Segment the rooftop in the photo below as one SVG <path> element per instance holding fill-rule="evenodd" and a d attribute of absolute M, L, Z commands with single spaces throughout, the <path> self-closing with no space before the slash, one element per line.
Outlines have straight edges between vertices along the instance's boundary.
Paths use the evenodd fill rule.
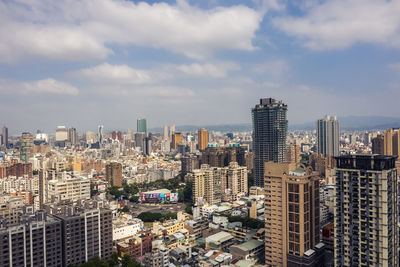
<path fill-rule="evenodd" d="M 221 232 L 218 233 L 210 236 L 206 238 L 206 242 L 212 242 L 216 243 L 220 242 L 224 242 L 228 240 L 233 238 L 233 236 L 229 233 L 221 231 Z"/>
<path fill-rule="evenodd" d="M 252 239 L 248 241 L 239 245 L 237 245 L 249 251 L 254 249 L 258 247 L 263 245 L 263 242 L 253 239 Z"/>

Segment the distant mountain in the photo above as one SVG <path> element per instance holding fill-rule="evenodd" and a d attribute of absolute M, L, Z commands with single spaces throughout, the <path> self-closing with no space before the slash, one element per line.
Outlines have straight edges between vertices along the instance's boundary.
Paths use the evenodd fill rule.
<path fill-rule="evenodd" d="M 184 125 L 176 126 L 176 131 L 191 132 L 197 131 L 197 130 L 201 128 L 205 128 L 209 131 L 231 132 L 240 132 L 251 131 L 252 127 L 251 123 L 241 123 L 239 124 L 232 124 L 210 125 Z M 162 127 L 157 127 L 159 128 L 154 128 L 150 129 L 150 132 L 162 132 Z"/>
<path fill-rule="evenodd" d="M 345 117 L 338 117 L 340 128 L 342 130 L 383 130 L 389 128 L 400 128 L 400 118 L 379 116 L 347 116 Z M 316 121 L 314 122 L 310 122 L 302 124 L 293 125 L 289 125 L 289 129 L 293 130 L 300 129 L 307 130 L 311 130 L 316 129 Z"/>
<path fill-rule="evenodd" d="M 400 118 L 379 116 L 348 116 L 344 117 L 338 117 L 339 122 L 341 130 L 352 130 L 356 131 L 369 130 L 382 130 L 390 128 L 400 128 Z M 210 125 L 184 125 L 176 126 L 176 131 L 190 132 L 194 132 L 201 128 L 205 128 L 209 131 L 232 132 L 239 132 L 252 131 L 252 123 L 240 123 L 238 124 L 232 124 Z M 316 121 L 299 124 L 289 124 L 289 130 L 316 130 Z M 150 132 L 162 132 L 162 128 L 160 127 L 149 129 Z"/>

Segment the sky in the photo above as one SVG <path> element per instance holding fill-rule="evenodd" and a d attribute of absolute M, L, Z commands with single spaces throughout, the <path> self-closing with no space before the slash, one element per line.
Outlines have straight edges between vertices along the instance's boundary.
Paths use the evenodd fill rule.
<path fill-rule="evenodd" d="M 115 0 L 2 0 L 0 6 L 0 123 L 8 126 L 10 133 L 41 130 L 54 132 L 58 124 L 76 128 L 80 131 L 95 130 L 100 123 L 107 129 L 136 129 L 136 118 L 145 117 L 149 128 L 165 125 L 204 125 L 246 123 L 251 122 L 251 109 L 261 98 L 272 97 L 287 103 L 289 124 L 298 124 L 313 121 L 327 114 L 340 116 L 369 115 L 400 117 L 400 1 L 378 0 L 304 0 L 300 1 L 270 0 L 215 0 L 139 1 Z"/>

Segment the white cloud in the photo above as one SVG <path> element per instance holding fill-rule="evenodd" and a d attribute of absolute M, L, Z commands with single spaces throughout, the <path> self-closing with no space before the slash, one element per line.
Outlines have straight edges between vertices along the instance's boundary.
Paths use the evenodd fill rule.
<path fill-rule="evenodd" d="M 10 1 L 0 3 L 0 22 L 2 26 L 0 30 L 0 61 L 7 62 L 12 62 L 33 56 L 56 60 L 64 60 L 79 61 L 104 59 L 113 52 L 109 45 L 114 44 L 128 46 L 133 45 L 153 47 L 183 54 L 189 57 L 202 59 L 216 51 L 228 49 L 250 51 L 257 49 L 251 43 L 259 26 L 267 9 L 277 9 L 276 1 L 265 1 L 261 12 L 242 5 L 227 7 L 218 7 L 206 10 L 190 5 L 183 0 L 178 0 L 176 4 L 159 3 L 149 4 L 142 2 L 135 3 L 127 0 L 83 0 L 79 1 L 71 0 L 59 1 L 45 0 L 39 1 L 33 0 L 25 1 Z"/>
<path fill-rule="evenodd" d="M 148 71 L 134 69 L 126 65 L 111 65 L 107 63 L 103 63 L 103 64 L 96 66 L 80 70 L 73 73 L 73 75 L 79 78 L 92 82 L 96 83 L 135 84 L 144 84 L 152 82 L 152 77 Z"/>
<path fill-rule="evenodd" d="M 196 63 L 185 65 L 181 65 L 177 66 L 177 69 L 187 75 L 205 77 L 222 78 L 226 77 L 229 71 L 235 70 L 239 70 L 240 68 L 241 67 L 237 64 L 232 62 L 228 62 L 224 63 L 220 63 L 214 64 L 208 63 L 202 64 Z"/>
<path fill-rule="evenodd" d="M 288 34 L 297 37 L 306 47 L 315 50 L 343 49 L 360 42 L 367 43 L 382 44 L 395 47 L 400 49 L 400 1 L 370 0 L 330 0 L 328 1 L 307 1 L 303 9 L 305 14 L 301 16 L 288 16 L 275 18 L 273 21 L 274 25 Z"/>
<path fill-rule="evenodd" d="M 252 68 L 253 72 L 260 73 L 276 77 L 280 77 L 281 76 L 285 73 L 289 71 L 289 67 L 286 61 L 282 60 L 272 60 L 274 61 L 270 61 L 259 64 L 255 64 Z"/>
<path fill-rule="evenodd" d="M 79 89 L 67 83 L 55 80 L 51 78 L 46 79 L 33 81 L 17 81 L 4 79 L 0 79 L 0 93 L 9 94 L 35 94 L 37 93 L 50 94 L 77 95 L 79 93 Z"/>

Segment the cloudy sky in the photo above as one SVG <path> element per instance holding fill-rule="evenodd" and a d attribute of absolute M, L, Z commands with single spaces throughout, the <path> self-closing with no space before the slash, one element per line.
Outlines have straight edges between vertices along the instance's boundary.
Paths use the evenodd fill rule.
<path fill-rule="evenodd" d="M 274 97 L 288 104 L 289 123 L 294 124 L 312 121 L 326 114 L 346 115 L 376 115 L 400 117 L 400 1 L 378 0 L 304 0 L 300 1 L 260 0 L 249 1 L 231 0 L 165 1 L 91 0 L 2 0 L 0 6 L 0 124 L 7 124 L 11 133 L 41 129 L 54 132 L 56 125 L 74 126 L 80 130 L 95 130 L 100 123 L 107 129 L 136 129 L 136 117 L 147 117 L 149 127 L 157 127 L 165 124 L 196 125 L 250 122 L 250 109 L 263 97 Z"/>

